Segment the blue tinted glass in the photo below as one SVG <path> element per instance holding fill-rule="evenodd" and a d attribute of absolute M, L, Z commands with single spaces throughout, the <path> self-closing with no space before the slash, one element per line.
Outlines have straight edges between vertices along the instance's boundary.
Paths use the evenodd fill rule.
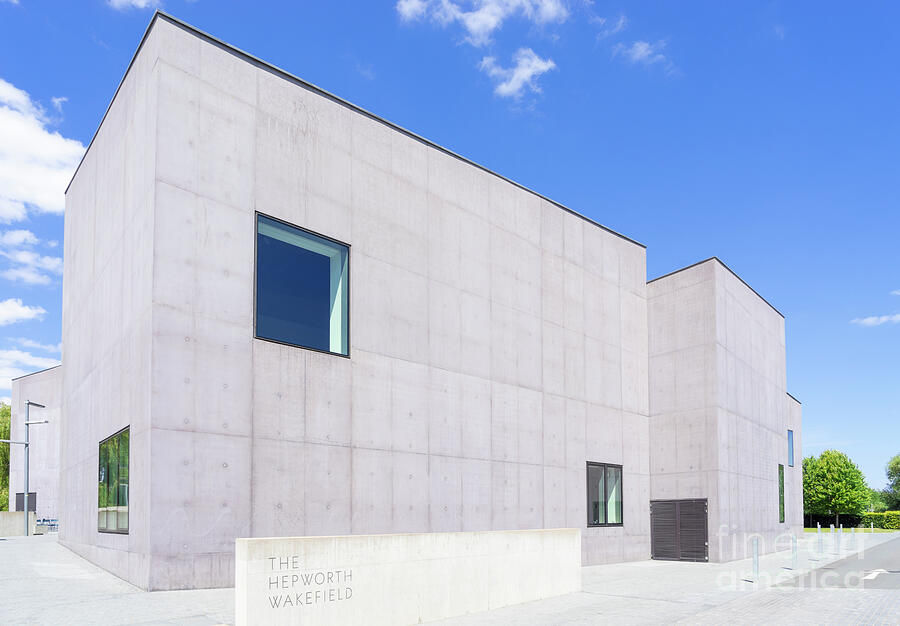
<path fill-rule="evenodd" d="M 793 436 L 794 434 L 792 430 L 788 430 L 788 465 L 793 468 L 794 464 L 794 445 Z"/>
<path fill-rule="evenodd" d="M 257 234 L 256 293 L 256 336 L 319 350 L 347 354 L 347 247 L 259 215 Z"/>

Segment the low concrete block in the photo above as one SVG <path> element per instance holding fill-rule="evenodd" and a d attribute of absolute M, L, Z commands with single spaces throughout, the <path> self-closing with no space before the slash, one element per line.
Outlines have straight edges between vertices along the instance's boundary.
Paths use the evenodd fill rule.
<path fill-rule="evenodd" d="M 24 536 L 24 514 L 20 511 L 4 511 L 0 513 L 0 537 L 9 537 Z M 37 534 L 36 519 L 36 512 L 29 512 L 29 533 L 32 535 Z M 40 534 L 44 534 L 42 530 Z"/>
<path fill-rule="evenodd" d="M 579 529 L 534 530 L 236 539 L 235 619 L 237 624 L 350 624 L 387 625 L 416 624 L 580 591 L 582 587 L 581 570 L 581 534 Z"/>

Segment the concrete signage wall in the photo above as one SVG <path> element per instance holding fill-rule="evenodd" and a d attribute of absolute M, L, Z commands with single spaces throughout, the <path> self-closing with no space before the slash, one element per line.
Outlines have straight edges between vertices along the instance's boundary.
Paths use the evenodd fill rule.
<path fill-rule="evenodd" d="M 14 512 L 4 511 L 0 513 L 0 537 L 5 537 L 24 536 L 24 520 L 22 512 Z M 32 511 L 29 515 L 30 534 L 35 534 L 36 528 L 36 514 Z"/>
<path fill-rule="evenodd" d="M 236 540 L 236 624 L 416 624 L 574 592 L 581 590 L 581 538 L 579 529 L 532 530 L 243 539 Z"/>

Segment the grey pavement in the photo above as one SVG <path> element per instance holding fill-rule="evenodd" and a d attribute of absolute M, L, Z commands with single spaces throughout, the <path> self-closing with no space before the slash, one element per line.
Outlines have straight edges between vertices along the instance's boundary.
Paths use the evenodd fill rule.
<path fill-rule="evenodd" d="M 759 574 L 754 583 L 750 559 L 722 564 L 643 561 L 583 568 L 583 592 L 438 622 L 446 626 L 593 624 L 607 623 L 632 624 L 682 623 L 687 624 L 749 623 L 836 624 L 900 624 L 900 589 L 893 585 L 900 565 L 900 533 L 855 536 L 854 544 L 845 533 L 840 548 L 828 537 L 823 542 L 821 554 L 815 534 L 800 538 L 795 570 L 790 549 L 760 557 Z M 40 537 L 0 539 L 0 624 L 168 624 L 207 625 L 233 623 L 233 589 L 159 592 L 147 593 L 85 561 L 58 544 L 54 535 Z M 887 571 L 865 581 L 860 588 L 828 588 L 797 583 L 812 580 L 812 573 L 834 572 L 840 577 L 855 571 L 863 577 L 880 568 Z"/>
<path fill-rule="evenodd" d="M 876 549 L 865 551 L 829 564 L 822 568 L 802 575 L 785 584 L 787 586 L 810 588 L 832 588 L 900 590 L 900 537 L 882 544 Z"/>
<path fill-rule="evenodd" d="M 141 590 L 83 559 L 57 543 L 55 534 L 32 537 L 17 537 L 0 540 L 0 624 L 41 625 L 177 624 L 203 626 L 233 622 L 233 589 L 158 592 L 150 593 Z"/>

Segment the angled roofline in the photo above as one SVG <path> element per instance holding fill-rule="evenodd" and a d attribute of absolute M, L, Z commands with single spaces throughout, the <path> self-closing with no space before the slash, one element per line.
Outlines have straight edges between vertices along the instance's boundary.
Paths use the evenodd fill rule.
<path fill-rule="evenodd" d="M 688 266 L 676 270 L 648 281 L 647 284 L 669 277 L 673 275 L 693 268 L 708 262 L 713 261 L 718 263 L 754 293 L 758 297 L 780 316 L 784 319 L 785 317 L 778 309 L 762 296 L 727 265 L 722 260 L 715 256 L 713 256 Z"/>
<path fill-rule="evenodd" d="M 142 47 L 157 20 L 162 19 L 262 69 L 314 92 L 424 144 L 499 178 L 550 203 L 555 206 L 628 242 L 646 249 L 646 245 L 609 228 L 574 210 L 455 152 L 379 116 L 332 93 L 213 36 L 157 8 L 113 96 L 66 189 L 66 194 L 71 185 L 95 139 Z"/>
<path fill-rule="evenodd" d="M 34 375 L 43 373 L 62 366 L 61 361 L 59 364 L 33 372 L 16 377 L 11 379 L 11 381 L 16 381 Z"/>
<path fill-rule="evenodd" d="M 798 399 L 788 392 L 785 393 L 798 404 L 801 404 L 802 406 L 802 402 Z"/>

